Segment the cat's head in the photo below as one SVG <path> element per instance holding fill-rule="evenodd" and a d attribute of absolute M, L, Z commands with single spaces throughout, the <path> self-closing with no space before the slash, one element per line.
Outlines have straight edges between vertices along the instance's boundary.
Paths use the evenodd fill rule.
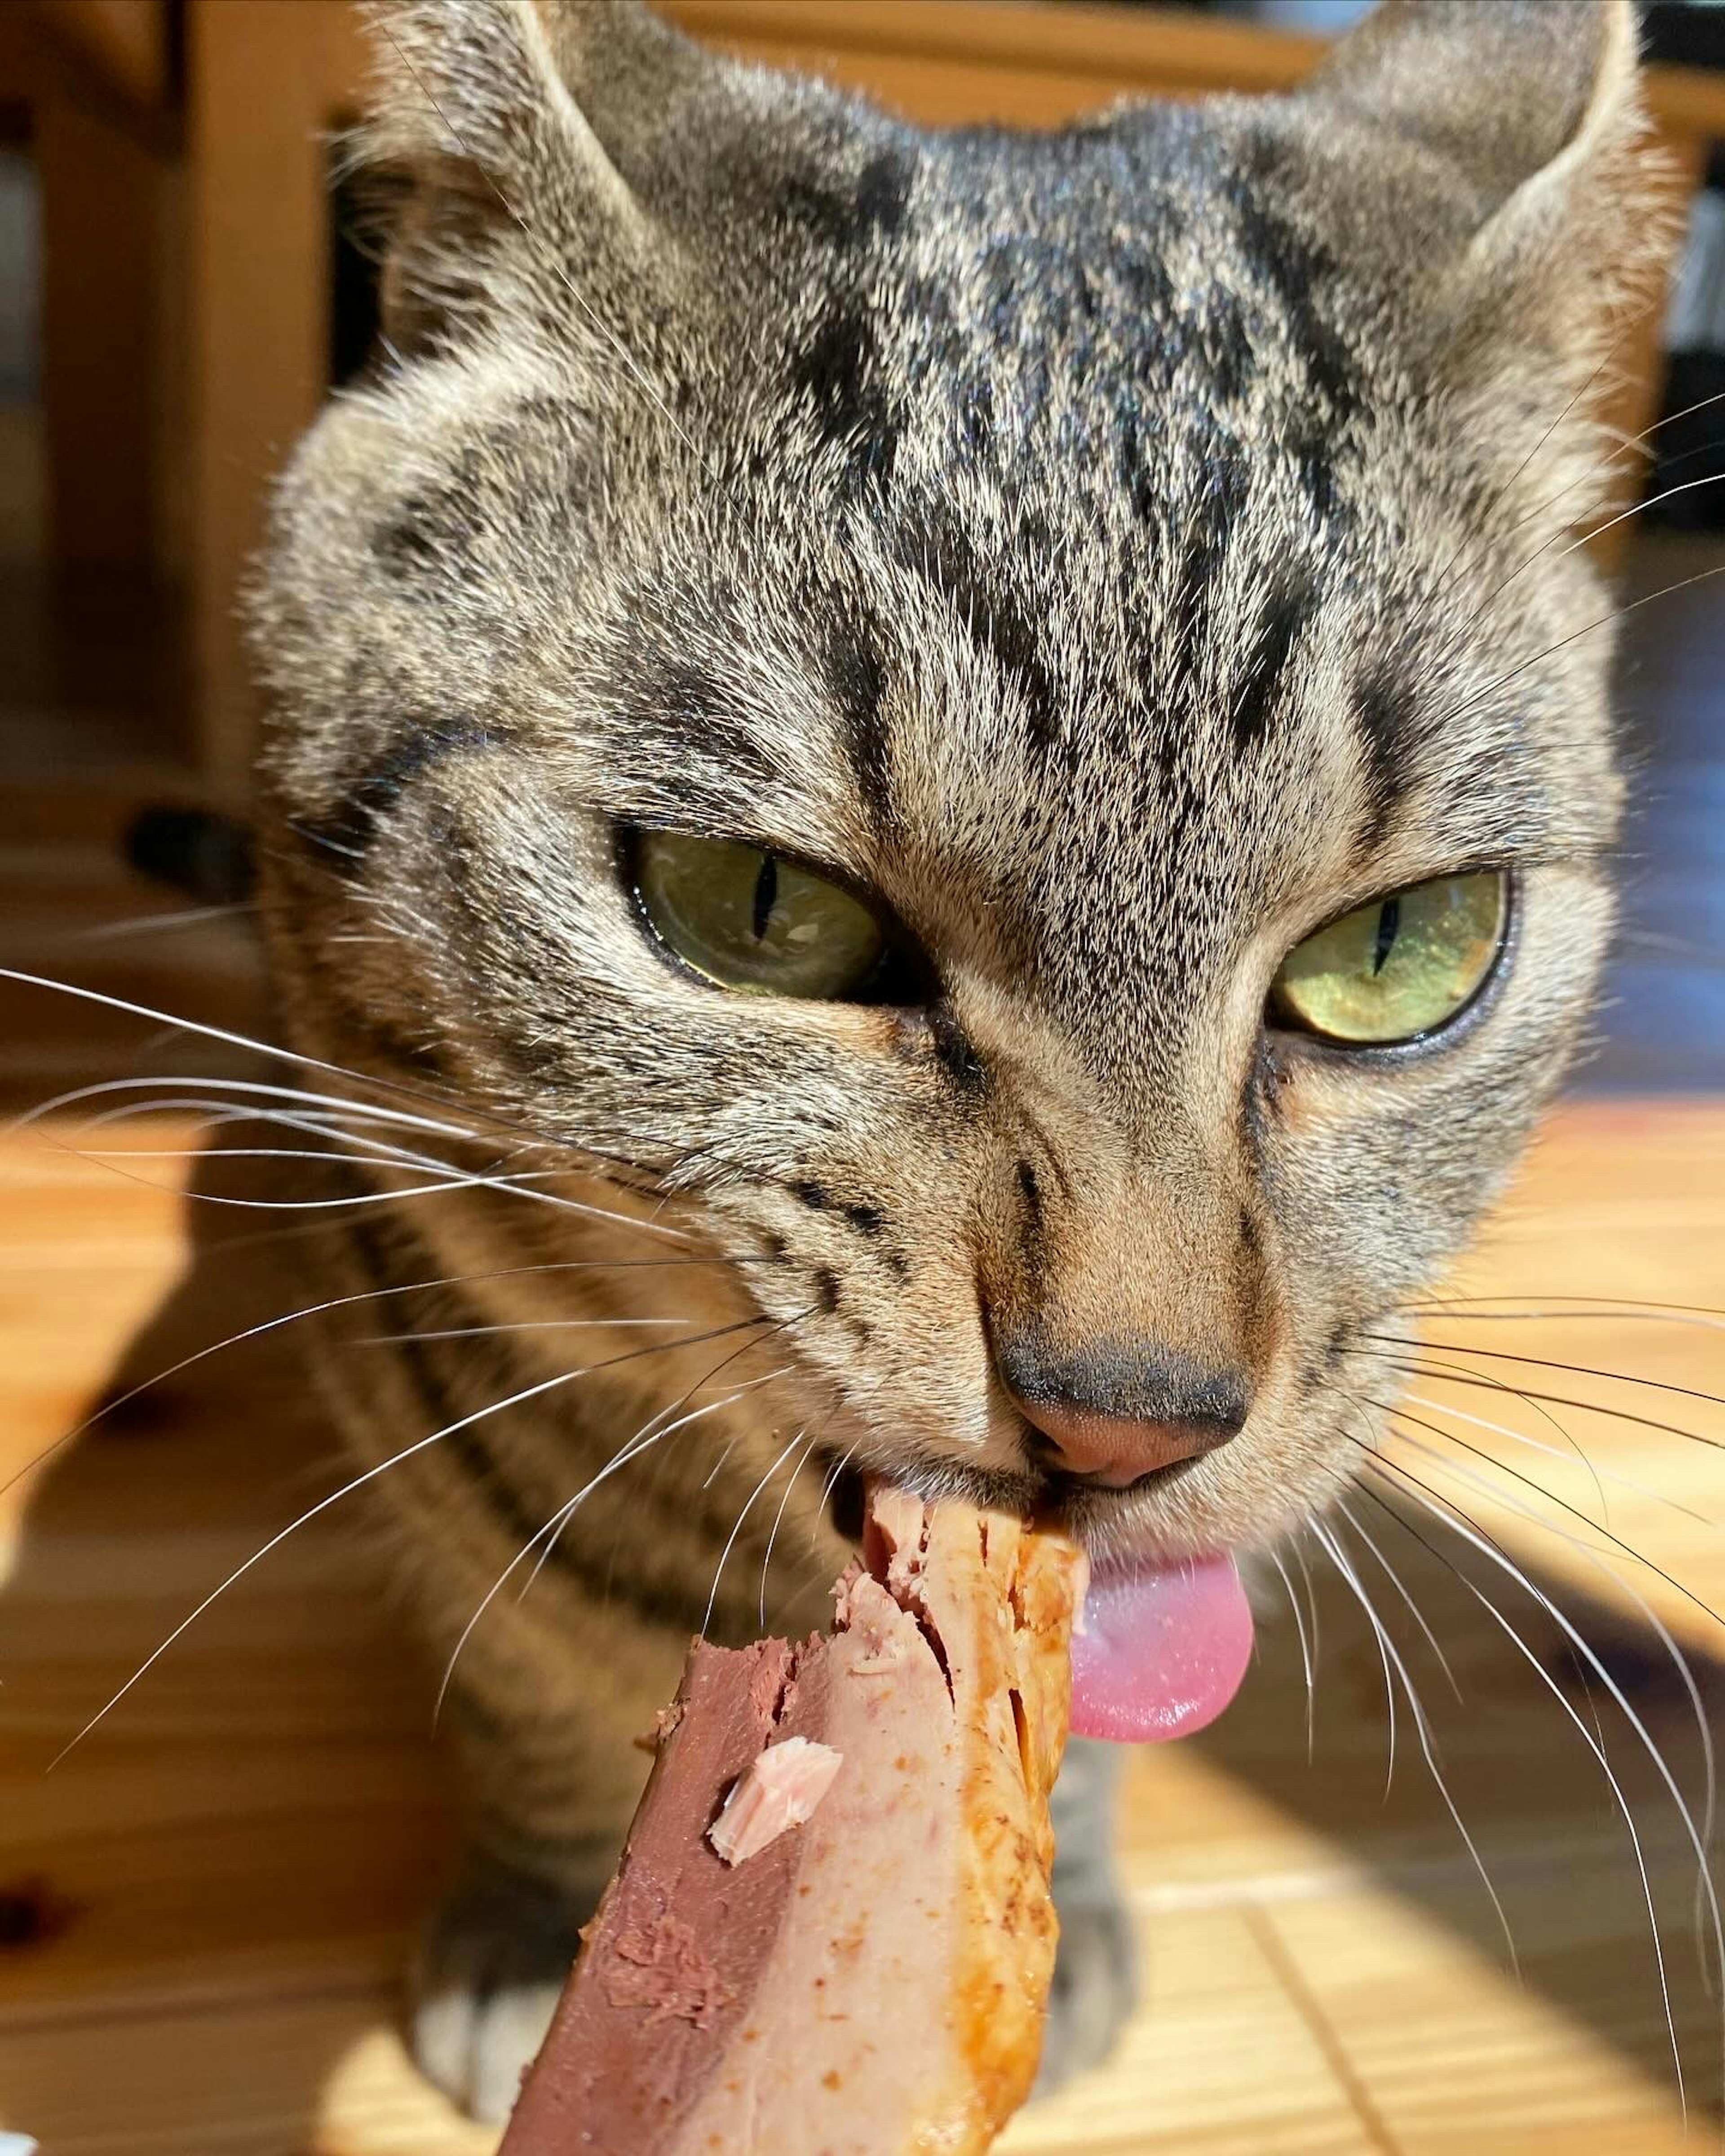
<path fill-rule="evenodd" d="M 631 6 L 429 0 L 384 15 L 379 151 L 404 175 L 385 264 L 386 360 L 324 415 L 287 475 L 254 610 L 273 723 L 266 794 L 276 957 L 304 1034 L 637 1166 L 722 1250 L 774 1255 L 748 1275 L 762 1309 L 788 1318 L 812 1411 L 888 1472 L 1073 1503 L 1100 1542 L 1181 1549 L 1263 1539 L 1327 1493 L 1376 1420 L 1359 1336 L 1434 1277 L 1498 1188 L 1577 1037 L 1607 933 L 1617 788 L 1605 711 L 1609 601 L 1575 535 L 1600 500 L 1589 392 L 1648 237 L 1634 183 L 1634 38 L 1627 0 L 1413 0 L 1369 20 L 1295 97 L 1122 109 L 1053 136 L 920 132 L 824 89 L 716 59 Z"/>

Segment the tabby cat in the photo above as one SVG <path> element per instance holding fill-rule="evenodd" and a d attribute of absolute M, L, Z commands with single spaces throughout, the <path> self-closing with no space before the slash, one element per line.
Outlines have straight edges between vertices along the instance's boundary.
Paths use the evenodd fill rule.
<path fill-rule="evenodd" d="M 696 1628 L 729 1640 L 819 1622 L 865 1475 L 1062 1513 L 1083 1533 L 1127 1617 L 1162 1592 L 1194 1627 L 1235 1620 L 1229 1553 L 1262 1548 L 1332 1499 L 1378 1427 L 1368 1332 L 1435 1277 L 1498 1190 L 1579 1037 L 1613 914 L 1607 871 L 1620 798 L 1606 704 L 1609 602 L 1574 532 L 1601 502 L 1607 465 L 1591 401 L 1621 295 L 1651 255 L 1629 0 L 1391 0 L 1291 97 L 1122 107 L 1053 133 L 917 130 L 831 89 L 716 57 L 630 0 L 417 0 L 377 16 L 382 90 L 363 152 L 390 177 L 378 359 L 322 416 L 287 471 L 250 610 L 270 717 L 261 803 L 263 900 L 285 1037 L 301 1059 L 370 1080 L 301 1195 L 330 1199 L 318 1367 L 440 1659 L 472 1799 L 469 1862 L 421 1957 L 414 2035 L 425 2068 L 478 2115 L 504 2112 L 637 1795 L 645 1728 Z M 1108 1750 L 1078 1745 L 1060 1793 L 1062 1950 L 1046 2074 L 1099 2057 L 1132 2001 L 1132 1955 L 1107 1852 Z M 1078 1703 L 1085 1728 L 1154 1721 L 1158 1650 L 1127 1625 Z"/>

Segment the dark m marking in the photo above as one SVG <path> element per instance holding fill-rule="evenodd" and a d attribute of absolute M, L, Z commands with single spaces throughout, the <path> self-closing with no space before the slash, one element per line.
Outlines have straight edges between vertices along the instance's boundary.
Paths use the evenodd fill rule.
<path fill-rule="evenodd" d="M 1179 664 L 1187 670 L 1195 667 L 1209 624 L 1213 593 L 1223 574 L 1230 536 L 1243 515 L 1250 485 L 1250 468 L 1245 457 L 1232 448 L 1220 447 L 1206 462 L 1202 487 L 1186 516 L 1182 552 L 1173 597 L 1173 610 Z"/>
<path fill-rule="evenodd" d="M 947 517 L 937 516 L 911 521 L 895 535 L 895 552 L 904 568 L 925 578 L 939 593 L 1004 680 L 1016 689 L 1024 704 L 1031 746 L 1040 752 L 1052 747 L 1060 738 L 1062 700 L 1033 616 L 1021 608 L 1010 590 L 1011 568 L 986 571 L 966 536 Z"/>
<path fill-rule="evenodd" d="M 495 747 L 502 737 L 481 723 L 463 718 L 427 723 L 403 739 L 355 783 L 332 815 L 315 824 L 293 826 L 302 838 L 332 855 L 338 873 L 350 878 L 358 875 L 381 824 L 410 783 L 449 756 L 465 750 Z"/>
<path fill-rule="evenodd" d="M 828 634 L 825 670 L 829 690 L 839 709 L 850 758 L 860 795 L 875 825 L 885 828 L 892 822 L 890 734 L 883 716 L 886 672 L 869 625 L 854 620 L 847 612 L 839 612 L 833 618 Z"/>
<path fill-rule="evenodd" d="M 1404 788 L 1414 701 L 1401 678 L 1388 662 L 1382 662 L 1368 672 L 1356 687 L 1353 706 L 1354 725 L 1365 763 L 1363 790 L 1367 803 L 1367 821 L 1362 834 L 1362 850 L 1373 853 L 1386 837 Z"/>
<path fill-rule="evenodd" d="M 855 302 L 835 301 L 820 322 L 809 345 L 795 360 L 792 375 L 793 389 L 811 403 L 819 436 L 845 454 L 854 493 L 871 490 L 884 496 L 889 490 L 898 445 L 899 428 L 883 387 L 875 331 L 869 317 Z"/>
<path fill-rule="evenodd" d="M 1247 159 L 1247 172 L 1227 189 L 1243 249 L 1266 285 L 1305 380 L 1301 407 L 1308 419 L 1290 446 L 1318 523 L 1334 518 L 1343 507 L 1335 468 L 1338 437 L 1348 429 L 1367 401 L 1354 355 L 1325 311 L 1322 300 L 1335 271 L 1334 258 L 1325 246 L 1287 220 L 1271 203 L 1286 187 L 1281 147 L 1266 141 L 1256 144 Z"/>
<path fill-rule="evenodd" d="M 800 1180 L 791 1183 L 788 1187 L 793 1195 L 811 1209 L 824 1209 L 830 1204 L 830 1196 L 824 1186 L 813 1180 Z"/>
<path fill-rule="evenodd" d="M 1262 741 L 1277 706 L 1283 675 L 1298 634 L 1312 611 L 1315 594 L 1305 577 L 1291 577 L 1271 590 L 1262 607 L 1245 680 L 1233 704 L 1233 727 L 1235 752 L 1243 755 Z"/>

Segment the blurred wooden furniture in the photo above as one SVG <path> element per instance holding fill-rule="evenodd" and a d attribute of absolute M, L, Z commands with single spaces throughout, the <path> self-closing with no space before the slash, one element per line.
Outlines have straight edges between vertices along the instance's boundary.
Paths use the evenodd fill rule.
<path fill-rule="evenodd" d="M 333 239 L 328 188 L 334 136 L 361 103 L 367 61 L 356 10 L 345 0 L 8 0 L 0 9 L 0 95 L 52 49 L 59 85 L 39 136 L 49 190 L 48 269 L 57 531 L 69 557 L 131 557 L 187 572 L 202 757 L 212 773 L 237 777 L 249 762 L 251 734 L 244 656 L 232 604 L 239 575 L 260 535 L 264 489 L 329 386 Z M 1043 0 L 663 0 L 667 10 L 699 35 L 751 58 L 812 68 L 929 124 L 988 120 L 1047 127 L 1122 95 L 1279 90 L 1298 81 L 1322 48 L 1312 38 L 1173 11 L 1117 10 Z M 1725 80 L 1669 69 L 1651 71 L 1650 95 L 1673 203 L 1687 202 L 1711 139 L 1725 136 Z M 1646 427 L 1659 398 L 1661 290 L 1624 331 L 1615 424 L 1627 436 Z M 163 290 L 182 291 L 185 307 L 164 322 Z M 175 23 L 183 68 L 174 80 Z"/>
<path fill-rule="evenodd" d="M 0 9 L 0 101 L 23 110 L 39 186 L 43 221 L 42 311 L 49 554 L 73 567 L 174 564 L 182 549 L 172 464 L 177 448 L 175 336 L 180 317 L 174 271 L 179 131 L 172 19 L 168 0 L 14 0 Z"/>

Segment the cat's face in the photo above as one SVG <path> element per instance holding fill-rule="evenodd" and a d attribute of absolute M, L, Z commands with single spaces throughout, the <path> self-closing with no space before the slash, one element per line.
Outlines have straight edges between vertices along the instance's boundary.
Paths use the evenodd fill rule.
<path fill-rule="evenodd" d="M 789 1329 L 803 1399 L 828 1448 L 912 1479 L 1070 1503 L 1099 1543 L 1191 1550 L 1263 1540 L 1327 1494 L 1377 1424 L 1368 1332 L 1464 1243 L 1567 1059 L 1603 951 L 1616 797 L 1604 696 L 1605 598 L 1568 532 L 1591 506 L 1587 444 L 1568 408 L 1595 355 L 1552 232 L 1578 240 L 1614 196 L 1628 79 L 1617 11 L 1589 8 L 1593 49 L 1511 26 L 1529 147 L 1512 172 L 1485 105 L 1417 140 L 1383 130 L 1421 54 L 1365 39 L 1304 103 L 1131 112 L 1056 138 L 924 137 L 819 93 L 709 66 L 640 18 L 575 11 L 521 46 L 521 18 L 487 7 L 418 11 L 393 118 L 411 148 L 415 90 L 429 87 L 487 177 L 437 164 L 403 228 L 395 313 L 430 341 L 326 416 L 289 475 L 258 615 L 273 708 L 271 916 L 290 998 L 343 1013 L 335 1039 L 531 1127 L 635 1163 L 725 1252 L 766 1255 L 750 1292 Z M 1271 997 L 1288 954 L 1350 910 L 1441 877 L 1501 874 L 1504 932 L 1417 1040 L 1394 1046 L 1324 1041 Z M 865 995 L 749 993 L 680 963 L 654 860 L 678 862 L 700 956 L 701 872 L 660 833 L 757 848 L 806 902 L 811 871 L 865 902 L 901 949 L 896 971 Z M 1244 1420 L 1229 1441 L 1125 1490 L 1064 1476 L 1008 1383 L 1132 1423 Z M 534 124 L 507 126 L 476 88 L 486 70 Z M 760 935 L 783 901 L 777 870 L 756 892 Z M 452 23 L 467 41 L 459 69 L 437 71 Z M 546 95 L 555 68 L 587 118 Z"/>

